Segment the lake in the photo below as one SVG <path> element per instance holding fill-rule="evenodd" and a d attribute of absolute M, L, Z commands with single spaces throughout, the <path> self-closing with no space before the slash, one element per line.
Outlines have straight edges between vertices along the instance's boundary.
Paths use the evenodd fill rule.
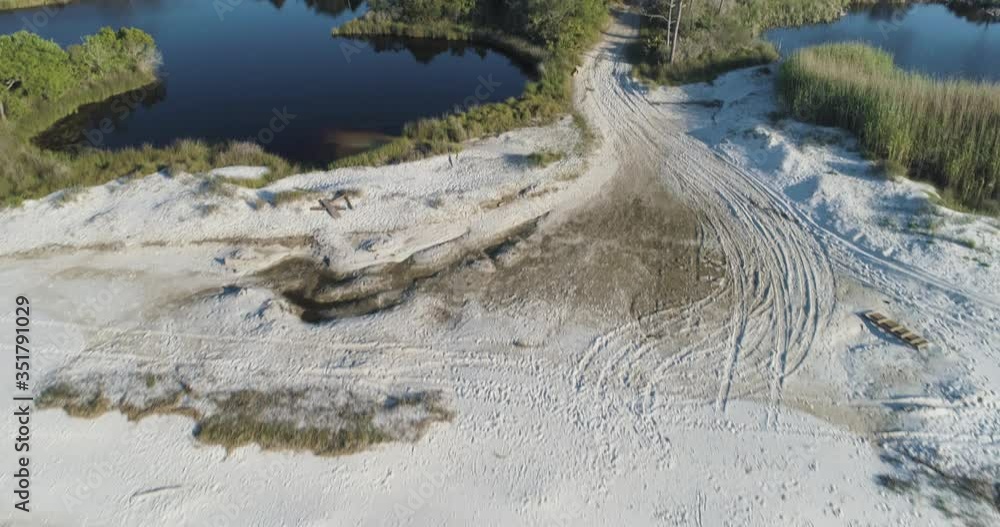
<path fill-rule="evenodd" d="M 404 123 L 424 117 L 435 117 L 474 104 L 497 102 L 520 95 L 534 74 L 531 67 L 485 47 L 430 40 L 394 39 L 351 40 L 331 37 L 331 29 L 363 14 L 367 8 L 364 2 L 343 0 L 85 0 L 65 6 L 0 12 L 0 34 L 27 28 L 66 47 L 103 27 L 137 26 L 153 36 L 163 56 L 161 83 L 99 103 L 85 106 L 35 139 L 46 148 L 69 149 L 82 144 L 112 149 L 145 144 L 165 146 L 181 138 L 199 138 L 211 143 L 249 139 L 260 143 L 266 150 L 308 165 L 320 166 L 401 134 Z"/>
<path fill-rule="evenodd" d="M 925 73 L 940 77 L 958 77 L 976 80 L 1000 81 L 1000 22 L 990 22 L 974 10 L 953 10 L 941 4 L 912 4 L 908 5 L 877 5 L 853 11 L 834 23 L 777 29 L 765 33 L 765 39 L 774 43 L 785 56 L 803 47 L 832 42 L 861 41 L 884 49 L 894 55 L 896 63 L 906 69 Z"/>

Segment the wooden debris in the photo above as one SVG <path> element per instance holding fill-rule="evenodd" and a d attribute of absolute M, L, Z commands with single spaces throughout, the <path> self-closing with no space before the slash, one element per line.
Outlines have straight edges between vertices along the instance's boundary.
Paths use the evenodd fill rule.
<path fill-rule="evenodd" d="M 331 199 L 322 199 L 318 200 L 319 206 L 313 207 L 309 210 L 316 211 L 325 211 L 334 219 L 339 218 L 341 211 L 346 210 L 337 206 L 337 202 L 342 200 L 346 204 L 347 210 L 353 210 L 353 205 L 351 202 L 347 192 L 340 190 L 338 190 Z"/>
<path fill-rule="evenodd" d="M 869 320 L 877 326 L 893 335 L 918 350 L 922 350 L 931 344 L 926 339 L 911 331 L 901 324 L 876 311 L 869 311 L 863 314 Z"/>

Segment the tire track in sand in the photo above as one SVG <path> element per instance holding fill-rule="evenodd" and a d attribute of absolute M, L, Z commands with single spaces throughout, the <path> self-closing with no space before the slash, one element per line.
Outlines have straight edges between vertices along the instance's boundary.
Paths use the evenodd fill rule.
<path fill-rule="evenodd" d="M 652 170 L 657 176 L 655 181 L 698 213 L 703 243 L 721 256 L 727 274 L 724 286 L 713 289 L 711 304 L 729 307 L 729 313 L 718 316 L 673 308 L 658 311 L 615 327 L 599 337 L 579 357 L 572 374 L 578 392 L 592 383 L 606 395 L 614 379 L 630 378 L 630 371 L 654 372 L 642 397 L 650 398 L 644 408 L 654 405 L 657 383 L 680 381 L 696 397 L 715 371 L 717 389 L 713 398 L 716 408 L 723 413 L 732 397 L 763 399 L 769 405 L 765 426 L 774 427 L 789 366 L 804 362 L 832 311 L 835 300 L 832 267 L 824 249 L 796 217 L 789 204 L 760 185 L 748 174 L 684 133 L 682 119 L 667 106 L 649 102 L 646 89 L 631 78 L 631 67 L 623 55 L 630 39 L 636 35 L 637 18 L 630 14 L 620 14 L 602 46 L 593 54 L 594 63 L 585 82 L 595 93 L 581 101 L 582 109 L 601 134 L 622 168 L 616 179 L 636 178 L 634 171 Z M 673 337 L 688 331 L 705 335 L 689 343 Z M 660 337 L 647 335 L 651 326 Z"/>

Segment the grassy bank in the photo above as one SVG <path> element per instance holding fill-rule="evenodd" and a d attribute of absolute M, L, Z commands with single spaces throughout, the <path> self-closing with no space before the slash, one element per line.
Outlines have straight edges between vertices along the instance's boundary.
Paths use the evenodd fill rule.
<path fill-rule="evenodd" d="M 537 65 L 538 79 L 529 84 L 521 97 L 469 107 L 462 113 L 417 121 L 405 127 L 403 138 L 375 150 L 342 160 L 336 166 L 365 165 L 404 161 L 457 149 L 460 142 L 470 139 L 497 134 L 525 126 L 546 124 L 571 111 L 573 70 L 579 65 L 582 52 L 597 39 L 607 17 L 608 7 L 605 0 L 571 0 L 554 4 L 543 0 L 520 0 L 510 2 L 502 15 L 491 0 L 463 2 L 465 7 L 456 11 L 435 9 L 431 0 L 421 9 L 396 0 L 375 1 L 369 14 L 335 30 L 334 35 L 347 37 L 384 36 L 445 39 L 485 44 Z"/>
<path fill-rule="evenodd" d="M 859 44 L 834 44 L 801 50 L 783 64 L 779 78 L 779 88 L 783 101 L 796 118 L 815 123 L 846 128 L 857 134 L 862 148 L 870 156 L 906 167 L 911 177 L 932 182 L 942 189 L 945 195 L 966 206 L 997 212 L 1000 208 L 1000 85 L 952 80 L 939 80 L 896 68 L 890 54 Z"/>
<path fill-rule="evenodd" d="M 74 0 L 0 0 L 0 11 L 20 9 L 24 9 L 49 5 L 66 5 Z"/>
<path fill-rule="evenodd" d="M 637 76 L 661 84 L 680 84 L 712 80 L 720 74 L 734 69 L 773 62 L 778 59 L 778 52 L 773 45 L 760 39 L 762 32 L 775 28 L 833 21 L 843 15 L 849 7 L 874 1 L 870 0 L 757 0 L 740 1 L 732 0 L 701 2 L 685 0 L 680 33 L 680 39 L 674 62 L 669 62 L 670 48 L 667 43 L 665 23 L 657 19 L 648 18 L 644 19 L 640 42 L 634 50 L 633 59 Z M 661 6 L 669 0 L 656 0 L 650 9 L 654 12 L 667 12 Z"/>
<path fill-rule="evenodd" d="M 269 180 L 294 172 L 296 167 L 250 143 L 239 143 L 211 146 L 195 141 L 180 141 L 167 148 L 144 147 L 110 151 L 87 148 L 73 154 L 45 151 L 32 144 L 30 139 L 82 105 L 103 100 L 115 95 L 142 87 L 155 80 L 159 56 L 152 38 L 139 30 L 125 29 L 119 31 L 105 30 L 85 38 L 81 44 L 64 49 L 35 35 L 24 32 L 0 36 L 0 105 L 4 119 L 0 120 L 0 191 L 0 201 L 5 205 L 15 205 L 26 199 L 38 198 L 61 189 L 101 184 L 120 177 L 150 173 L 167 168 L 195 171 L 205 171 L 217 166 L 240 165 L 266 166 L 270 168 Z"/>

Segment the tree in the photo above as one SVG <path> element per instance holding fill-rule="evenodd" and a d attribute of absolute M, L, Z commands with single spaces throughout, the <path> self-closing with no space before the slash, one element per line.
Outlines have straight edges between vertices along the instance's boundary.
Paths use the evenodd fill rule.
<path fill-rule="evenodd" d="M 372 0 L 369 5 L 373 11 L 383 11 L 391 13 L 394 18 L 410 22 L 429 22 L 443 19 L 453 22 L 460 22 L 470 15 L 476 7 L 478 0 Z"/>
<path fill-rule="evenodd" d="M 0 36 L 0 120 L 15 120 L 37 103 L 54 100 L 83 85 L 114 73 L 130 71 L 152 72 L 159 63 L 159 55 L 151 36 L 138 29 L 127 28 L 116 31 L 106 28 L 95 35 L 86 37 L 83 43 L 64 50 L 55 43 L 25 31 Z"/>
<path fill-rule="evenodd" d="M 25 31 L 20 31 L 14 34 L 0 36 L 0 86 L 4 86 L 0 93 L 0 114 L 5 121 L 8 117 L 15 117 L 24 110 L 26 104 L 25 99 L 31 97 L 51 99 L 59 96 L 66 92 L 76 81 L 68 56 L 57 44 Z"/>
<path fill-rule="evenodd" d="M 641 14 L 646 17 L 662 21 L 666 23 L 666 41 L 669 48 L 669 62 L 673 63 L 676 55 L 676 51 L 679 46 L 680 35 L 679 30 L 682 22 L 683 8 L 684 0 L 647 0 L 641 4 L 640 9 Z"/>

